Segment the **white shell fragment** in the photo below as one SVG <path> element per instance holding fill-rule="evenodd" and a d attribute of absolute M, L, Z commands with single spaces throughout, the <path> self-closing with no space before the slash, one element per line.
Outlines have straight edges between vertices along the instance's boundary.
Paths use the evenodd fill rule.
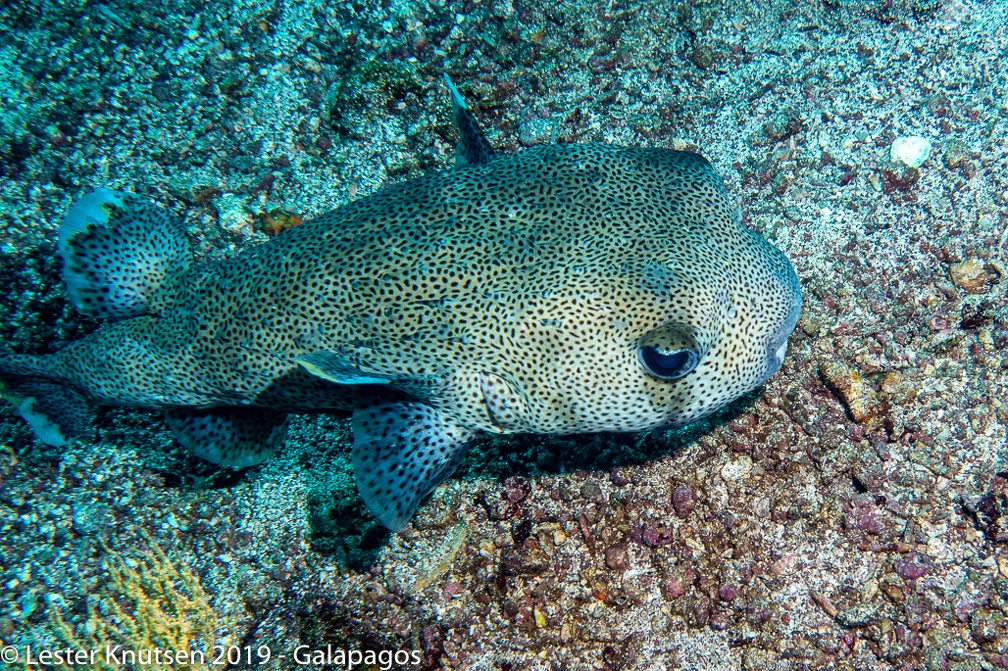
<path fill-rule="evenodd" d="M 931 150 L 931 144 L 929 140 L 923 137 L 917 136 L 899 137 L 892 142 L 890 153 L 890 157 L 893 162 L 900 162 L 912 168 L 919 168 L 927 159 Z"/>

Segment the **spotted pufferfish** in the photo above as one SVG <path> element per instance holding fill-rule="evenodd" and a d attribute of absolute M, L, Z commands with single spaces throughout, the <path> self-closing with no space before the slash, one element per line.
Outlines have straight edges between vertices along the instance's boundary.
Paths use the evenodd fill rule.
<path fill-rule="evenodd" d="M 476 432 L 554 434 L 643 431 L 687 424 L 712 413 L 764 383 L 780 367 L 802 303 L 798 279 L 785 254 L 745 226 L 714 167 L 696 152 L 583 143 L 540 146 L 509 154 L 494 154 L 457 89 L 446 76 L 460 139 L 454 168 L 383 188 L 223 261 L 196 263 L 182 223 L 138 195 L 99 188 L 74 202 L 60 225 L 58 242 L 66 287 L 79 312 L 108 320 L 97 331 L 48 356 L 0 354 L 2 391 L 42 441 L 55 446 L 88 431 L 94 406 L 110 405 L 162 410 L 177 441 L 203 459 L 230 467 L 249 467 L 276 453 L 286 437 L 289 413 L 352 414 L 352 457 L 359 494 L 381 522 L 394 531 L 404 528 L 424 497 L 453 472 Z"/>

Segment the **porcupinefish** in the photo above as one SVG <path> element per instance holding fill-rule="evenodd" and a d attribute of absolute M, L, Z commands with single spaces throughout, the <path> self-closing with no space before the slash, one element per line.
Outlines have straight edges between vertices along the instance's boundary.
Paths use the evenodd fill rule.
<path fill-rule="evenodd" d="M 558 434 L 642 431 L 694 422 L 758 387 L 779 368 L 802 303 L 798 280 L 785 254 L 743 225 L 720 177 L 704 157 L 687 151 L 594 144 L 541 146 L 510 154 L 494 154 L 458 91 L 447 79 L 460 138 L 455 168 L 385 187 L 225 260 L 196 264 L 181 222 L 137 195 L 100 188 L 73 203 L 58 231 L 65 283 L 79 312 L 109 320 L 95 332 L 49 356 L 0 355 L 4 393 L 42 441 L 56 446 L 87 430 L 94 405 L 113 405 L 163 410 L 176 440 L 200 457 L 232 468 L 255 465 L 277 451 L 285 438 L 289 413 L 352 413 L 352 458 L 359 492 L 373 513 L 391 530 L 402 530 L 425 495 L 452 473 L 475 432 Z"/>

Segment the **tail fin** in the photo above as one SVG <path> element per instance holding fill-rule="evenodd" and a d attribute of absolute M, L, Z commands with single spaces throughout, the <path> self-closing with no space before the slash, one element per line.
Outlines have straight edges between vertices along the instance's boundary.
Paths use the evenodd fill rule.
<path fill-rule="evenodd" d="M 36 436 L 45 443 L 52 446 L 63 446 L 71 438 L 89 433 L 93 412 L 85 397 L 68 386 L 59 383 L 45 380 L 22 379 L 17 377 L 9 378 L 4 374 L 0 383 L 0 396 L 13 404 L 18 413 L 32 429 Z"/>
<path fill-rule="evenodd" d="M 83 313 L 91 316 L 116 319 L 158 313 L 163 306 L 171 302 L 171 280 L 192 263 L 192 252 L 181 224 L 162 209 L 136 195 L 100 188 L 80 198 L 73 204 L 60 225 L 58 247 L 64 262 L 63 277 L 75 306 Z"/>

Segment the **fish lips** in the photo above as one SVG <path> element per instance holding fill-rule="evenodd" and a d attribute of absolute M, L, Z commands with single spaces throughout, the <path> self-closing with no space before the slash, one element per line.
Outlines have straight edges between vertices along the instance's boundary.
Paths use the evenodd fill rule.
<path fill-rule="evenodd" d="M 789 312 L 777 331 L 776 336 L 771 338 L 767 350 L 767 373 L 764 379 L 768 378 L 780 369 L 787 351 L 788 340 L 795 327 L 800 314 L 802 303 L 802 295 L 795 276 L 792 288 L 792 304 Z"/>

